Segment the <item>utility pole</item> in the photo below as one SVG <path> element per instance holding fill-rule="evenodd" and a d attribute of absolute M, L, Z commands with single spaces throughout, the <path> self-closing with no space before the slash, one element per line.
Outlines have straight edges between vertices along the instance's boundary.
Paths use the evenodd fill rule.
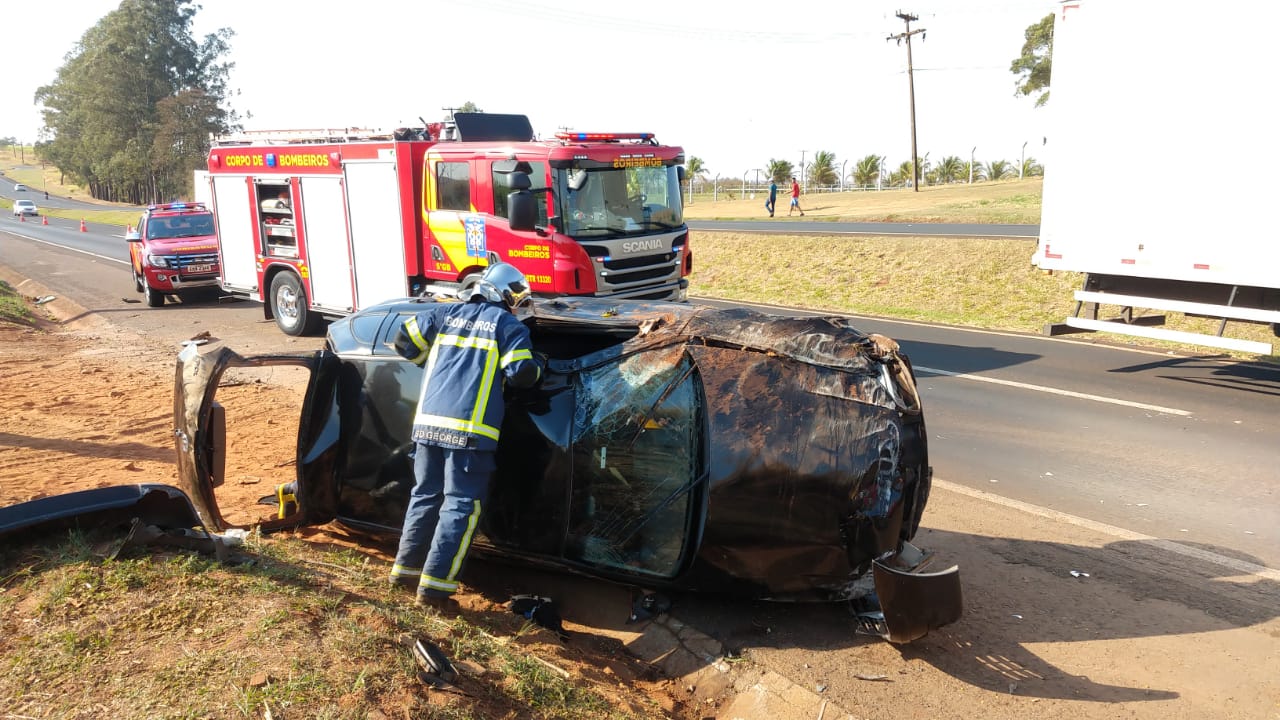
<path fill-rule="evenodd" d="M 907 56 L 908 62 L 907 69 L 909 84 L 911 135 L 913 186 L 913 191 L 918 192 L 920 175 L 917 155 L 916 128 L 911 37 L 916 34 L 921 34 L 922 42 L 925 38 L 925 29 L 911 30 L 910 22 L 917 21 L 919 17 L 900 11 L 895 15 L 905 22 L 905 32 L 887 37 L 885 41 L 896 40 L 899 45 L 906 39 Z"/>
<path fill-rule="evenodd" d="M 971 149 L 971 158 L 969 166 L 969 184 L 972 184 L 973 181 L 976 146 Z"/>
<path fill-rule="evenodd" d="M 805 166 L 804 158 L 806 151 L 802 149 L 802 158 L 800 166 L 800 182 L 802 189 L 807 189 L 807 179 L 804 172 Z"/>

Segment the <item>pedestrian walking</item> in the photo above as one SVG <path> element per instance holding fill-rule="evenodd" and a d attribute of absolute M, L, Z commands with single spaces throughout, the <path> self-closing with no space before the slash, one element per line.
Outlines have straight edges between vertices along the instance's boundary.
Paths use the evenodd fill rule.
<path fill-rule="evenodd" d="M 765 205 L 770 217 L 774 217 L 776 203 L 777 189 L 777 184 L 775 180 L 771 180 L 769 188 L 769 193 Z"/>
<path fill-rule="evenodd" d="M 804 216 L 804 213 L 799 204 L 800 186 L 794 175 L 791 179 L 791 200 L 788 215 L 791 216 L 793 211 L 800 210 L 800 216 Z"/>
<path fill-rule="evenodd" d="M 530 299 L 530 288 L 524 275 L 507 263 L 496 263 L 486 269 L 464 303 L 434 305 L 404 322 L 394 342 L 397 353 L 426 368 L 413 425 L 415 480 L 390 581 L 393 585 L 416 589 L 416 604 L 444 610 L 456 607 L 452 598 L 488 493 L 504 411 L 503 386 L 526 389 L 542 381 L 543 365 L 533 355 L 529 330 L 513 313 Z"/>

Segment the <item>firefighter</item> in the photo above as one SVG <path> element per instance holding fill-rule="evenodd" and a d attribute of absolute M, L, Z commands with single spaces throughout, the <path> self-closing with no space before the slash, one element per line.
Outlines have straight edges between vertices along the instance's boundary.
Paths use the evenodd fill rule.
<path fill-rule="evenodd" d="M 541 382 L 544 362 L 533 355 L 529 329 L 513 314 L 531 299 L 527 279 L 512 265 L 497 262 L 486 269 L 463 303 L 417 314 L 403 323 L 394 342 L 397 353 L 426 368 L 413 426 L 415 479 L 390 583 L 417 590 L 416 604 L 444 610 L 456 607 L 452 597 L 488 492 L 504 410 L 503 378 L 511 388 L 530 388 Z"/>

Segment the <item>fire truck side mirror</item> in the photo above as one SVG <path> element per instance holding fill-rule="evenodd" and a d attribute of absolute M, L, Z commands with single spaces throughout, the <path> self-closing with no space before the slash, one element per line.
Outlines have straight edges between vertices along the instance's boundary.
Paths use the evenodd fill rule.
<path fill-rule="evenodd" d="M 678 181 L 680 183 L 684 183 L 686 180 L 686 172 L 685 167 L 682 165 L 677 167 Z"/>
<path fill-rule="evenodd" d="M 535 196 L 527 190 L 509 192 L 508 199 L 508 218 L 510 229 L 514 231 L 534 231 L 537 215 Z"/>

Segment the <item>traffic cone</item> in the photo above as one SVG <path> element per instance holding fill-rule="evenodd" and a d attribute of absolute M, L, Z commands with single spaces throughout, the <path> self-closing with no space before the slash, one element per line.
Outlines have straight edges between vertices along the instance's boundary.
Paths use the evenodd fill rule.
<path fill-rule="evenodd" d="M 84 220 L 83 218 L 80 222 L 80 232 L 87 232 L 87 228 Z"/>
<path fill-rule="evenodd" d="M 21 222 L 25 222 L 25 213 L 19 213 L 20 221 Z"/>
<path fill-rule="evenodd" d="M 46 227 L 49 223 L 48 222 L 47 216 L 42 216 L 42 225 L 46 225 Z"/>

